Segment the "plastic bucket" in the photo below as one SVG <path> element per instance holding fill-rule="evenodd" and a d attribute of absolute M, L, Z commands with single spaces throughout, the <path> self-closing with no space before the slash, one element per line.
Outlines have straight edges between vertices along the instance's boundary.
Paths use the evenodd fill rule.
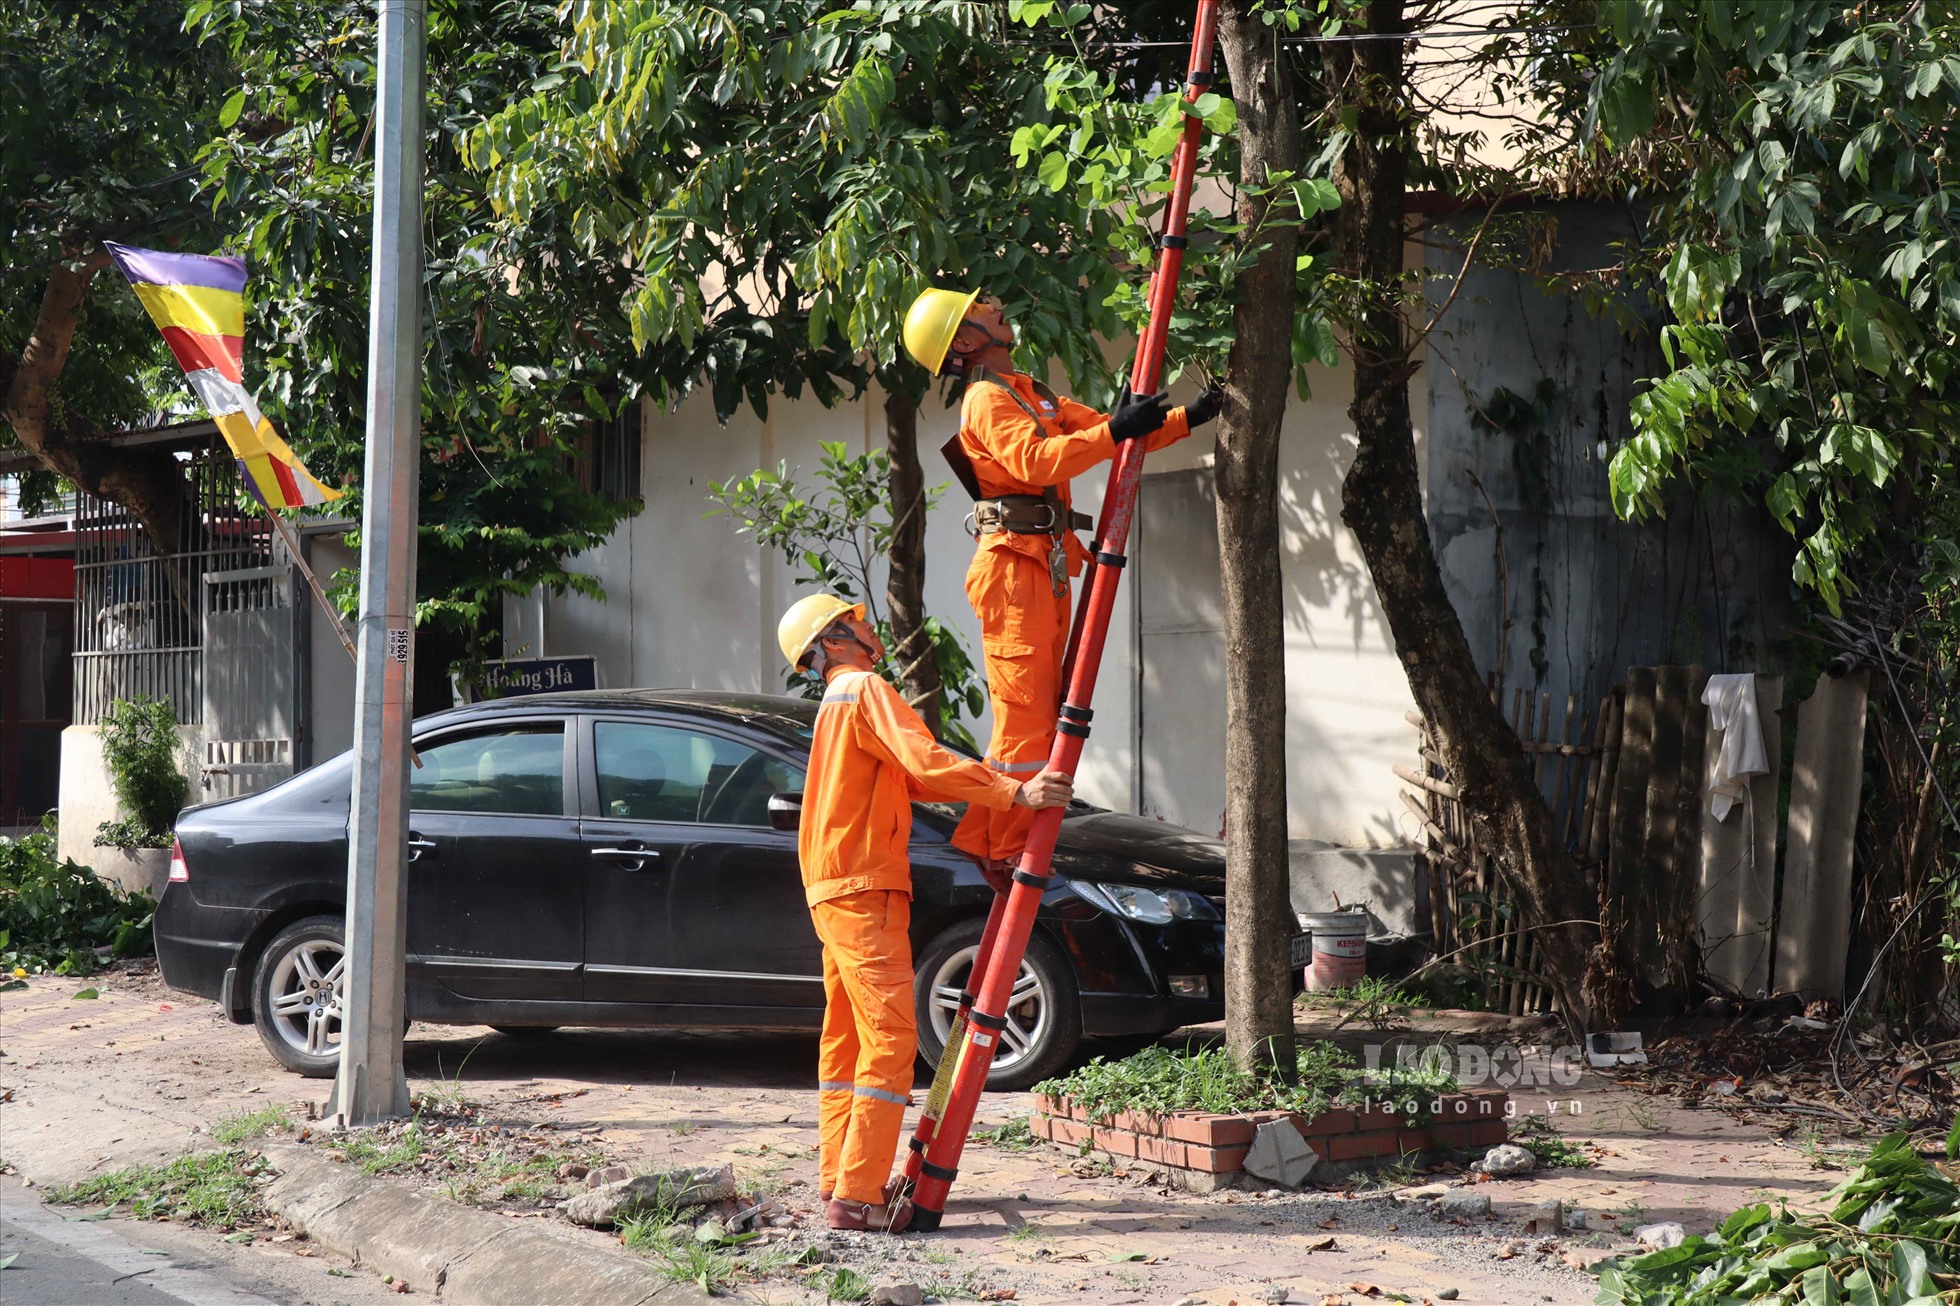
<path fill-rule="evenodd" d="M 1351 987 L 1365 975 L 1369 915 L 1364 911 L 1344 911 L 1328 913 L 1298 913 L 1300 927 L 1311 934 L 1310 962 L 1305 971 L 1305 984 L 1309 992 Z"/>

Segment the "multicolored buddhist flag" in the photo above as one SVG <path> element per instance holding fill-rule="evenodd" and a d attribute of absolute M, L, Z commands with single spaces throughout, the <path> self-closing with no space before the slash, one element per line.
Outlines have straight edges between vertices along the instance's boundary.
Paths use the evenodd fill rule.
<path fill-rule="evenodd" d="M 168 253 L 103 242 L 154 321 L 236 457 L 246 487 L 264 506 L 286 508 L 319 504 L 343 497 L 313 477 L 260 411 L 242 383 L 245 263 L 241 258 Z"/>

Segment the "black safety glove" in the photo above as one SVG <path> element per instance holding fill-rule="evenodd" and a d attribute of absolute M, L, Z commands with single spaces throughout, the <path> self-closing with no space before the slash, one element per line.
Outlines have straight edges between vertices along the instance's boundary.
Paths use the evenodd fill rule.
<path fill-rule="evenodd" d="M 1163 426 L 1167 418 L 1170 405 L 1168 391 L 1164 390 L 1148 396 L 1136 396 L 1126 382 L 1109 420 L 1110 433 L 1113 440 L 1119 443 L 1151 434 Z"/>
<path fill-rule="evenodd" d="M 1223 395 L 1221 389 L 1214 387 L 1203 392 L 1185 408 L 1188 426 L 1195 428 L 1214 419 L 1222 409 Z"/>

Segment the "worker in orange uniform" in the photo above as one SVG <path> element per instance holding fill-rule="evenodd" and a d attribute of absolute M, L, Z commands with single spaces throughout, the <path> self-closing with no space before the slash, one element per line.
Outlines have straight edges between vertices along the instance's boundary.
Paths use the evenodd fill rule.
<path fill-rule="evenodd" d="M 793 604 L 779 622 L 779 644 L 792 666 L 819 674 L 827 684 L 814 731 L 800 821 L 799 851 L 806 896 L 823 950 L 826 1009 L 820 1048 L 820 1175 L 829 1228 L 903 1232 L 911 1221 L 911 1204 L 893 1193 L 889 1182 L 918 1050 L 909 928 L 911 885 L 908 851 L 914 799 L 967 802 L 977 809 L 1063 807 L 1072 796 L 1071 780 L 1062 772 L 1044 771 L 1023 781 L 942 749 L 910 706 L 873 669 L 886 652 L 859 605 L 821 593 Z"/>
<path fill-rule="evenodd" d="M 909 353 L 935 375 L 950 365 L 967 379 L 959 432 L 941 449 L 975 503 L 968 527 L 978 545 L 966 578 L 966 593 L 982 627 L 984 659 L 994 718 L 987 763 L 1009 777 L 1040 773 L 1050 753 L 1063 694 L 1062 671 L 1071 620 L 1070 578 L 1079 575 L 1090 555 L 1074 532 L 1094 523 L 1073 511 L 1069 480 L 1113 456 L 1121 442 L 1142 438 L 1151 452 L 1174 443 L 1217 414 L 1223 397 L 1211 389 L 1186 408 L 1170 409 L 1167 391 L 1137 397 L 1125 384 L 1114 412 L 1108 415 L 1066 398 L 1014 369 L 1009 350 L 1015 338 L 998 305 L 971 291 L 925 290 L 909 311 L 902 335 Z M 1002 892 L 1027 840 L 1032 817 L 1027 810 L 996 811 L 974 805 L 956 830 L 953 843 L 979 860 L 995 888 Z"/>

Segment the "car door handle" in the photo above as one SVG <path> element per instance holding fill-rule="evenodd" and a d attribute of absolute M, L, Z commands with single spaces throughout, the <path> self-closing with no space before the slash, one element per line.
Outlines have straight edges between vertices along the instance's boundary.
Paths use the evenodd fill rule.
<path fill-rule="evenodd" d="M 589 850 L 593 857 L 616 858 L 628 863 L 624 868 L 631 871 L 643 870 L 648 861 L 658 861 L 661 855 L 660 850 L 641 847 L 600 847 Z"/>
<path fill-rule="evenodd" d="M 425 851 L 433 851 L 437 846 L 435 842 L 424 838 L 411 830 L 408 842 L 409 854 L 408 860 L 412 862 L 417 861 Z"/>

